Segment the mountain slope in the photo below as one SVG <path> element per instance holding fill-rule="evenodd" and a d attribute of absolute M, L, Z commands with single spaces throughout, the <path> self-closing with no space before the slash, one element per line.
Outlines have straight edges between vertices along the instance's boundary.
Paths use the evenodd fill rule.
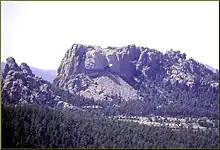
<path fill-rule="evenodd" d="M 213 72 L 191 58 L 187 59 L 185 54 L 172 50 L 168 51 L 164 54 L 156 50 L 132 45 L 120 48 L 109 47 L 105 49 L 97 46 L 82 45 L 78 44 L 74 44 L 67 52 L 62 60 L 61 64 L 57 71 L 58 73 L 52 84 L 35 76 L 27 64 L 23 63 L 19 67 L 13 58 L 8 58 L 6 66 L 3 73 L 3 97 L 5 102 L 14 101 L 18 103 L 24 102 L 33 103 L 32 101 L 42 104 L 48 104 L 52 103 L 57 104 L 59 100 L 64 106 L 64 102 L 81 107 L 92 105 L 99 108 L 106 115 L 118 115 L 123 114 L 128 115 L 145 116 L 151 114 L 166 116 L 203 117 L 218 119 L 219 81 L 219 74 Z M 57 95 L 59 97 L 56 103 L 53 101 Z M 45 93 L 41 91 L 45 88 Z"/>
<path fill-rule="evenodd" d="M 3 107 L 3 137 L 4 147 L 39 147 L 46 148 L 50 147 L 71 148 L 79 147 L 84 148 L 90 147 L 91 148 L 128 148 L 151 148 L 184 147 L 188 148 L 207 147 L 218 147 L 218 131 L 219 113 L 218 109 L 219 91 L 219 72 L 215 73 L 205 67 L 205 65 L 199 63 L 192 59 L 186 59 L 186 55 L 176 51 L 169 51 L 164 54 L 154 49 L 144 48 L 137 47 L 133 45 L 120 48 L 114 48 L 110 47 L 105 49 L 95 46 L 89 46 L 74 44 L 66 53 L 57 72 L 59 72 L 52 83 L 35 75 L 27 64 L 23 62 L 19 67 L 13 57 L 7 58 L 5 66 L 2 73 L 2 78 L 1 87 Z"/>
<path fill-rule="evenodd" d="M 119 109 L 112 107 L 111 112 L 114 111 L 124 112 L 139 115 L 146 115 L 150 113 L 161 115 L 181 115 L 188 116 L 192 115 L 199 116 L 205 116 L 218 118 L 218 95 L 219 75 L 206 68 L 207 67 L 191 58 L 187 59 L 186 54 L 183 54 L 179 51 L 170 50 L 165 53 L 162 53 L 156 50 L 142 47 L 138 47 L 134 45 L 130 45 L 123 47 L 114 47 L 102 48 L 98 46 L 85 45 L 77 44 L 73 44 L 67 52 L 62 60 L 57 72 L 58 73 L 53 82 L 54 85 L 74 93 L 97 100 L 104 101 L 102 100 L 108 101 L 110 97 L 119 97 L 119 101 L 123 101 L 127 104 L 121 104 Z M 127 88 L 133 96 L 127 97 L 125 91 L 123 90 L 119 93 L 114 93 L 116 86 L 119 92 L 120 88 L 124 88 L 120 84 L 117 86 L 108 84 L 110 78 L 104 78 L 107 76 L 113 76 L 117 75 L 117 80 L 123 81 L 127 83 Z M 107 84 L 101 84 L 105 82 L 95 82 L 102 79 L 103 77 Z M 103 89 L 100 91 L 90 90 L 93 89 Z M 129 106 L 134 103 L 133 108 Z"/>
<path fill-rule="evenodd" d="M 69 103 L 65 102 L 65 96 L 62 96 L 67 93 L 58 88 L 52 86 L 50 82 L 43 79 L 41 77 L 35 76 L 29 66 L 25 63 L 22 63 L 19 67 L 17 64 L 14 58 L 10 57 L 5 60 L 7 61 L 4 68 L 2 75 L 2 90 L 1 88 L 2 95 L 2 99 L 3 103 L 15 105 L 28 103 L 29 104 L 36 104 L 46 106 L 50 108 L 63 108 L 78 109 L 78 108 Z"/>
<path fill-rule="evenodd" d="M 22 106 L 19 105 L 15 107 L 3 105 L 3 114 L 2 129 L 3 133 L 2 138 L 4 148 L 21 148 L 19 147 L 32 148 L 130 148 L 134 149 L 141 148 L 218 148 L 218 134 L 212 130 L 192 132 L 191 128 L 187 129 L 183 128 L 179 131 L 172 130 L 165 127 L 153 127 L 142 125 L 132 122 L 126 122 L 114 120 L 100 116 L 95 116 L 90 113 L 79 112 L 59 111 L 48 109 L 45 106 L 41 107 L 34 105 L 26 105 Z"/>

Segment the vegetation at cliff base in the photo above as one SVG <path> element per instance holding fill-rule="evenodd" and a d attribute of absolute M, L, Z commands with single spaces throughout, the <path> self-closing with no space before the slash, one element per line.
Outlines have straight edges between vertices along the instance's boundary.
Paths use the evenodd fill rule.
<path fill-rule="evenodd" d="M 28 104 L 12 106 L 4 104 L 2 108 L 2 129 L 3 133 L 2 138 L 3 148 L 19 148 L 23 147 L 28 148 L 218 148 L 218 134 L 211 130 L 194 132 L 191 128 L 185 129 L 183 128 L 178 131 L 172 130 L 168 128 L 152 127 L 131 122 L 124 122 L 108 118 L 95 113 L 83 111 L 59 110 L 50 109 L 47 107 L 36 105 Z"/>

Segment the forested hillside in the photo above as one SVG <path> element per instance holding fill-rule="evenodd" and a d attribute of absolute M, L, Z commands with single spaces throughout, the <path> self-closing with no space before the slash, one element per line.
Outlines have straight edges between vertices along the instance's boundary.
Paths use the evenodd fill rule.
<path fill-rule="evenodd" d="M 219 71 L 213 72 L 191 58 L 187 58 L 185 54 L 171 50 L 163 54 L 157 50 L 131 45 L 119 48 L 109 47 L 104 49 L 97 46 L 93 46 L 77 44 L 73 44 L 67 52 L 62 60 L 56 76 L 52 83 L 34 74 L 29 66 L 25 63 L 17 64 L 14 58 L 10 57 L 6 59 L 6 63 L 2 75 L 1 86 L 2 104 L 3 147 L 46 148 L 217 148 L 219 141 Z"/>
<path fill-rule="evenodd" d="M 31 148 L 177 148 L 175 147 L 184 148 L 216 148 L 218 145 L 218 134 L 210 130 L 193 132 L 193 129 L 182 129 L 179 131 L 174 131 L 168 128 L 150 127 L 130 122 L 129 123 L 102 117 L 95 113 L 78 111 L 74 112 L 67 110 L 57 110 L 49 109 L 46 107 L 40 107 L 37 105 L 32 105 L 26 104 L 22 106 L 18 105 L 17 106 L 3 105 L 3 114 L 2 125 L 3 137 L 2 135 L 3 143 L 3 147 L 14 147 L 18 148 L 22 147 Z"/>

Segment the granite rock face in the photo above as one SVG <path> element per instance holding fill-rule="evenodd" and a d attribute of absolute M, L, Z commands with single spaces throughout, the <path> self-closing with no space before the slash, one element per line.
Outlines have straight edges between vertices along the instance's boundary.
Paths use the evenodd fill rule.
<path fill-rule="evenodd" d="M 77 44 L 73 44 L 69 50 L 66 53 L 57 71 L 57 75 L 52 84 L 34 75 L 28 65 L 23 62 L 19 67 L 12 57 L 7 58 L 3 73 L 2 90 L 4 96 L 4 100 L 15 102 L 24 102 L 44 104 L 53 106 L 58 103 L 58 95 L 51 89 L 51 85 L 57 87 L 65 91 L 82 96 L 86 98 L 103 101 L 104 100 L 110 100 L 115 96 L 120 96 L 121 100 L 125 101 L 134 100 L 139 100 L 143 99 L 137 86 L 146 81 L 154 81 L 160 85 L 165 84 L 180 85 L 187 88 L 195 88 L 198 86 L 209 86 L 218 89 L 218 74 L 213 72 L 191 58 L 187 58 L 185 54 L 183 54 L 178 51 L 169 50 L 164 54 L 156 50 L 142 47 L 138 47 L 134 45 L 130 45 L 123 47 L 114 47 L 102 48 L 98 46 L 94 46 Z"/>
<path fill-rule="evenodd" d="M 24 74 L 26 74 L 30 76 L 34 76 L 34 73 L 33 75 L 32 71 L 29 66 L 25 63 L 21 63 L 20 68 Z"/>
<path fill-rule="evenodd" d="M 77 74 L 81 73 L 88 74 L 96 72 L 105 72 L 105 68 L 109 66 L 111 63 L 112 67 L 111 66 L 110 70 L 112 73 L 116 73 L 123 77 L 123 78 L 128 80 L 131 79 L 131 81 L 133 76 L 136 72 L 136 66 L 135 62 L 138 60 L 140 53 L 140 49 L 134 46 L 135 45 L 117 49 L 103 49 L 99 47 L 95 46 L 88 46 L 77 44 L 73 44 L 73 45 L 67 52 L 62 60 L 61 64 L 58 70 L 58 74 L 53 83 L 62 87 L 65 81 L 69 78 L 73 77 Z"/>
<path fill-rule="evenodd" d="M 10 57 L 5 61 L 7 61 L 3 73 L 4 77 L 2 80 L 2 101 L 7 104 L 20 104 L 27 103 L 34 104 L 45 105 L 51 108 L 55 108 L 60 107 L 61 106 L 57 106 L 61 103 L 61 100 L 57 98 L 59 97 L 56 92 L 52 89 L 52 87 L 51 83 L 39 77 L 35 76 L 30 68 L 26 63 L 22 63 L 19 68 L 14 58 Z M 64 108 L 72 108 L 74 107 L 70 104 L 64 103 L 66 104 Z"/>
<path fill-rule="evenodd" d="M 62 60 L 52 84 L 48 81 L 44 80 L 33 74 L 32 70 L 25 62 L 18 66 L 14 58 L 9 57 L 2 73 L 2 92 L 3 102 L 12 104 L 27 103 L 31 103 L 48 106 L 52 108 L 80 110 L 76 106 L 82 107 L 90 105 L 100 105 L 105 111 L 111 110 L 114 112 L 128 110 L 140 115 L 155 112 L 155 108 L 159 114 L 167 112 L 173 115 L 172 109 L 183 111 L 187 110 L 189 114 L 194 112 L 194 107 L 196 107 L 195 115 L 205 114 L 211 116 L 217 117 L 217 110 L 219 90 L 219 71 L 214 72 L 210 70 L 204 65 L 191 58 L 187 58 L 185 54 L 180 53 L 180 51 L 176 51 L 170 50 L 165 53 L 162 53 L 156 50 L 145 47 L 138 47 L 134 45 L 130 45 L 123 47 L 111 47 L 103 48 L 96 46 L 73 44 L 67 52 Z"/>
<path fill-rule="evenodd" d="M 61 63 L 56 76 L 53 82 L 57 87 L 63 88 L 72 92 L 75 92 L 81 95 L 98 100 L 106 99 L 109 96 L 120 94 L 124 100 L 134 99 L 134 97 L 139 98 L 135 89 L 135 85 L 139 82 L 143 82 L 136 79 L 143 75 L 145 79 L 156 80 L 163 82 L 168 82 L 172 84 L 183 84 L 191 88 L 194 86 L 198 79 L 197 76 L 204 77 L 208 75 L 213 75 L 213 72 L 209 70 L 203 65 L 191 59 L 186 58 L 186 54 L 183 54 L 178 51 L 174 51 L 172 50 L 168 51 L 164 54 L 156 50 L 142 47 L 138 47 L 134 45 L 130 45 L 123 47 L 114 47 L 102 48 L 98 46 L 85 45 L 77 44 L 73 44 L 69 50 L 66 53 Z M 202 83 L 218 87 L 218 80 L 212 80 Z M 112 80 L 114 84 L 103 84 L 102 78 L 105 78 L 105 83 L 111 83 Z M 126 94 L 126 89 L 130 91 L 130 96 Z M 102 94 L 96 89 L 101 89 L 103 90 Z M 124 89 L 117 92 L 113 92 L 117 89 Z M 113 78 L 109 78 L 110 75 Z"/>
<path fill-rule="evenodd" d="M 137 97 L 137 93 L 134 88 L 130 84 L 134 82 L 133 78 L 136 72 L 136 65 L 135 63 L 139 57 L 140 53 L 140 49 L 133 45 L 117 49 L 110 49 L 112 48 L 103 49 L 97 46 L 88 46 L 77 44 L 73 44 L 73 46 L 68 50 L 63 59 L 57 73 L 58 73 L 53 82 L 56 86 L 75 92 L 81 91 L 82 95 L 89 98 L 94 98 L 97 100 L 102 100 L 111 95 L 111 93 L 115 95 L 121 94 L 124 100 L 130 97 Z M 94 80 L 105 76 L 105 81 L 111 83 L 112 80 L 114 84 L 110 85 L 112 86 L 105 85 L 104 89 L 108 89 L 108 91 L 105 95 L 107 96 L 92 96 L 93 95 L 99 95 L 98 92 L 92 94 L 88 94 L 85 90 L 90 90 L 94 91 L 90 88 L 99 88 L 104 87 Z M 131 89 L 131 96 L 124 96 L 126 89 L 129 90 Z M 113 89 L 117 89 L 119 83 L 122 90 L 117 92 Z M 111 76 L 110 78 L 106 76 Z M 93 85 L 98 84 L 95 86 Z"/>
<path fill-rule="evenodd" d="M 4 68 L 3 77 L 4 79 L 6 77 L 7 73 L 11 70 L 17 71 L 21 71 L 20 67 L 18 66 L 14 58 L 12 57 L 10 57 L 6 59 L 6 63 Z"/>

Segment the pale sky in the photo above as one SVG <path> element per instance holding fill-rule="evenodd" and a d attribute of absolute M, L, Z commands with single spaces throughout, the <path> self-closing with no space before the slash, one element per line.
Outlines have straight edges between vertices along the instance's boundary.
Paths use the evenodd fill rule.
<path fill-rule="evenodd" d="M 43 69 L 57 69 L 67 50 L 75 43 L 91 45 L 98 45 L 102 47 L 114 46 L 119 47 L 134 44 L 137 46 L 142 46 L 156 49 L 163 52 L 169 49 L 180 50 L 197 61 L 211 66 L 215 68 L 219 68 L 219 7 L 218 2 L 139 2 L 49 2 L 17 2 L 1 2 L 1 60 L 4 61 L 8 57 L 14 57 L 18 64 L 25 62 L 30 66 L 37 67 Z"/>

